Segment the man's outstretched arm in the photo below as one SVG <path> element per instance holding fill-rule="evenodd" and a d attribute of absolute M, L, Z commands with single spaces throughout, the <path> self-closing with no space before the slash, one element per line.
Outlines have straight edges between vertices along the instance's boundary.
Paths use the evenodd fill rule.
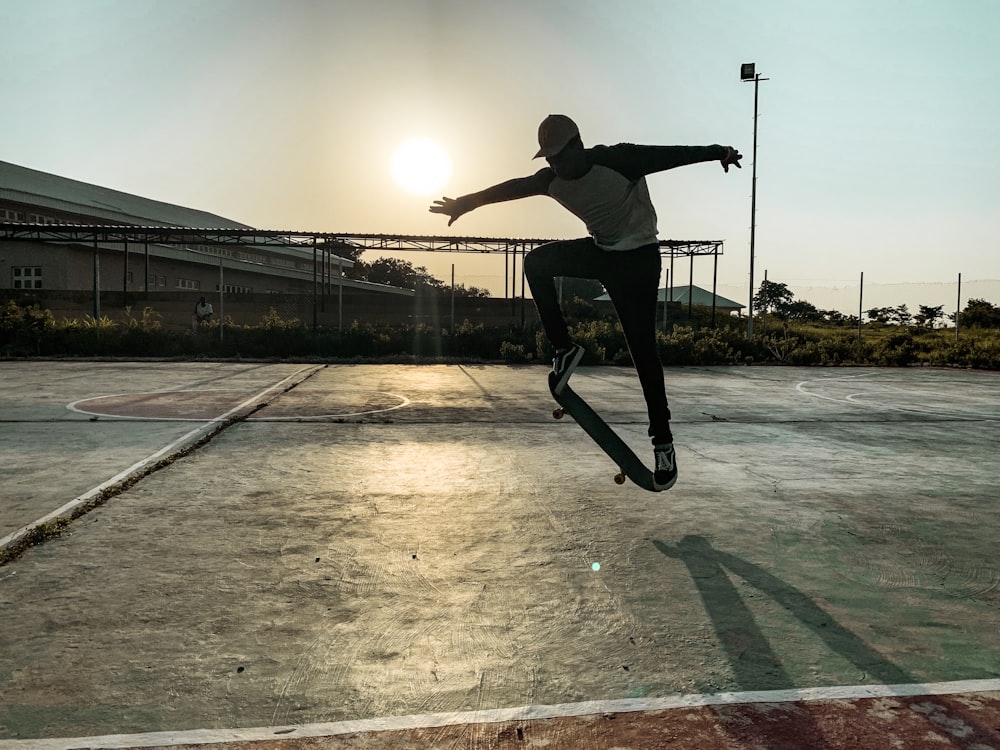
<path fill-rule="evenodd" d="M 599 147 L 592 150 L 595 163 L 601 163 L 613 168 L 632 179 L 637 179 L 642 176 L 682 166 L 709 161 L 718 161 L 727 173 L 731 164 L 740 169 L 742 156 L 734 147 L 717 145 L 705 146 L 655 146 L 628 144 L 619 144 L 611 147 Z"/>
<path fill-rule="evenodd" d="M 510 201 L 532 196 L 545 194 L 548 182 L 545 175 L 548 170 L 544 169 L 532 176 L 512 179 L 477 192 L 461 196 L 455 199 L 445 197 L 435 201 L 429 208 L 430 212 L 449 216 L 448 227 L 462 215 L 482 206 L 495 203 Z"/>

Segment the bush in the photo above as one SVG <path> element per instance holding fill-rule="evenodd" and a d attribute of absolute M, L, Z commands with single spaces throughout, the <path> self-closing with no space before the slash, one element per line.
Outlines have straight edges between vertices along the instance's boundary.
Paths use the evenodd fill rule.
<path fill-rule="evenodd" d="M 56 321 L 50 311 L 35 304 L 0 303 L 0 357 L 60 356 L 179 357 L 317 358 L 380 361 L 403 358 L 433 359 L 456 358 L 469 361 L 544 362 L 552 358 L 552 348 L 538 324 L 495 326 L 465 320 L 452 331 L 424 324 L 387 325 L 355 321 L 343 329 L 314 329 L 296 318 L 284 319 L 272 309 L 254 325 L 239 325 L 227 317 L 222 325 L 214 321 L 201 333 L 162 329 L 159 315 L 148 307 L 135 314 L 129 307 L 120 321 L 89 316 Z M 705 327 L 697 320 L 657 332 L 656 343 L 661 360 L 668 366 L 701 366 L 764 362 L 798 365 L 858 365 L 905 366 L 914 364 L 1000 369 L 1000 330 L 985 328 L 962 329 L 962 338 L 956 342 L 953 331 L 894 325 L 866 324 L 860 344 L 855 333 L 833 324 L 785 324 L 747 339 L 743 321 L 723 318 L 718 328 Z M 568 324 L 572 338 L 585 348 L 584 364 L 632 364 L 621 326 L 614 315 L 599 314 L 594 306 L 578 301 Z"/>
<path fill-rule="evenodd" d="M 508 341 L 502 341 L 500 348 L 500 357 L 505 362 L 513 364 L 519 364 L 531 361 L 531 355 L 525 352 L 525 348 L 523 344 L 514 344 Z"/>
<path fill-rule="evenodd" d="M 0 309 L 0 351 L 9 356 L 41 354 L 42 342 L 55 326 L 55 321 L 50 310 L 41 308 L 38 304 L 20 305 L 9 299 Z"/>
<path fill-rule="evenodd" d="M 927 363 L 933 365 L 995 370 L 1000 370 L 1000 340 L 996 337 L 989 338 L 983 337 L 972 337 L 968 336 L 956 342 L 952 341 L 944 346 L 930 350 L 925 356 Z"/>
<path fill-rule="evenodd" d="M 876 364 L 887 366 L 903 366 L 911 364 L 917 360 L 917 352 L 918 346 L 909 328 L 900 327 L 877 345 L 873 353 Z"/>
<path fill-rule="evenodd" d="M 572 340 L 583 347 L 585 351 L 581 364 L 587 365 L 602 364 L 607 360 L 607 352 L 618 352 L 626 347 L 624 336 L 619 322 L 613 323 L 603 319 L 580 322 L 570 327 L 570 335 Z"/>
<path fill-rule="evenodd" d="M 694 363 L 694 345 L 695 337 L 693 329 L 684 327 L 676 327 L 668 333 L 658 332 L 657 337 L 657 345 L 661 361 L 668 365 L 688 365 Z"/>
<path fill-rule="evenodd" d="M 706 329 L 699 331 L 689 327 L 677 326 L 667 333 L 657 332 L 657 344 L 661 361 L 670 366 L 701 365 L 729 365 L 740 361 L 746 355 L 746 351 L 753 351 L 753 342 L 747 342 L 744 337 L 739 337 L 728 329 Z"/>

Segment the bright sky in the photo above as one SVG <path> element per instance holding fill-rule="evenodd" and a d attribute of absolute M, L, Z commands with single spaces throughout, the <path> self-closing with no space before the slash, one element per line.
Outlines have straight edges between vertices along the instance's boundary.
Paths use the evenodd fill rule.
<path fill-rule="evenodd" d="M 262 228 L 356 232 L 560 238 L 585 235 L 582 224 L 549 199 L 541 197 L 479 209 L 448 228 L 446 218 L 426 212 L 432 198 L 403 190 L 392 174 L 398 146 L 416 136 L 436 141 L 452 158 L 451 178 L 441 192 L 452 197 L 533 172 L 537 123 L 549 112 L 569 113 L 580 125 L 584 142 L 737 146 L 745 155 L 744 169 L 724 174 L 718 163 L 694 165 L 648 177 L 664 239 L 723 239 L 719 283 L 746 284 L 748 273 L 754 85 L 739 82 L 740 63 L 755 62 L 761 75 L 758 135 L 756 274 L 796 286 L 841 285 L 859 278 L 881 283 L 1000 278 L 1000 248 L 995 227 L 1000 186 L 1000 3 L 995 0 L 703 0 L 141 0 L 0 0 L 0 159 L 143 196 L 209 211 Z M 447 279 L 446 268 L 456 262 L 459 281 L 503 292 L 503 258 L 403 255 Z M 711 286 L 711 262 L 695 265 L 695 283 Z"/>

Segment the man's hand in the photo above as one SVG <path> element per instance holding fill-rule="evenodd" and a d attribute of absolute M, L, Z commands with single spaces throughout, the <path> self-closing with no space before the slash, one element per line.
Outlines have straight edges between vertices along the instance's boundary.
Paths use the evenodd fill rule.
<path fill-rule="evenodd" d="M 730 165 L 734 165 L 738 168 L 742 168 L 740 162 L 742 155 L 734 148 L 730 146 L 727 146 L 725 155 L 720 162 L 725 172 L 728 173 Z"/>
<path fill-rule="evenodd" d="M 449 216 L 448 226 L 450 226 L 462 215 L 473 208 L 467 205 L 462 199 L 452 199 L 444 196 L 441 200 L 436 200 L 429 208 L 429 212 L 443 214 Z"/>

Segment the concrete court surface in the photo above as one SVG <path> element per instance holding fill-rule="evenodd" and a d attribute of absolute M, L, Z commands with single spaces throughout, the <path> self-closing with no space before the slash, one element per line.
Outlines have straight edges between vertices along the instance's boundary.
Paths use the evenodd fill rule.
<path fill-rule="evenodd" d="M 293 364 L 0 362 L 0 537 L 8 535 L 127 470 L 150 473 L 52 538 L 0 568 L 0 740 L 278 727 L 499 709 L 651 701 L 670 696 L 967 681 L 1000 689 L 1000 473 L 996 461 L 1000 420 L 1000 375 L 927 369 L 683 368 L 666 371 L 681 473 L 677 487 L 659 495 L 612 483 L 615 468 L 572 420 L 554 421 L 543 367 L 309 365 Z M 629 368 L 583 368 L 573 386 L 649 459 L 641 391 Z M 155 464 L 214 430 L 214 438 L 174 462 Z M 481 747 L 468 732 L 445 746 Z"/>

